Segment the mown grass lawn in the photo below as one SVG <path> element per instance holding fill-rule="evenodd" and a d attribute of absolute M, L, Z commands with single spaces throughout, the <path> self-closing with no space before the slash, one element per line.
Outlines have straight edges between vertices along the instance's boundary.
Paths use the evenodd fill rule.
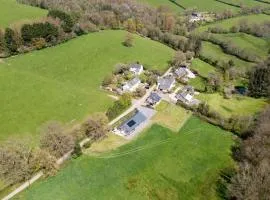
<path fill-rule="evenodd" d="M 268 21 L 270 20 L 270 16 L 265 14 L 257 14 L 255 15 L 250 15 L 237 17 L 224 20 L 213 23 L 211 23 L 207 25 L 201 26 L 198 29 L 197 27 L 197 31 L 207 31 L 209 27 L 220 27 L 224 29 L 228 30 L 233 26 L 238 25 L 241 20 L 245 20 L 249 23 L 251 24 L 256 23 L 263 23 L 264 21 Z"/>
<path fill-rule="evenodd" d="M 205 91 L 206 81 L 206 80 L 201 77 L 197 76 L 197 77 L 193 79 L 189 79 L 189 80 L 188 84 L 194 87 L 195 90 L 201 91 Z"/>
<path fill-rule="evenodd" d="M 221 41 L 230 41 L 235 45 L 242 49 L 244 49 L 248 51 L 262 59 L 265 59 L 268 55 L 269 47 L 269 43 L 264 39 L 250 35 L 243 33 L 235 33 L 233 34 L 214 34 L 214 37 Z"/>
<path fill-rule="evenodd" d="M 216 73 L 216 68 L 213 66 L 197 58 L 195 59 L 193 59 L 190 68 L 196 71 L 197 72 L 203 77 L 207 78 L 209 74 L 214 73 Z"/>
<path fill-rule="evenodd" d="M 15 0 L 0 0 L 0 28 L 4 28 L 16 22 L 23 21 L 23 20 L 36 19 L 46 16 L 47 12 L 46 10 L 42 10 L 42 9 L 25 5 L 21 4 L 20 4 Z"/>
<path fill-rule="evenodd" d="M 188 111 L 179 106 L 174 105 L 164 101 L 162 101 L 155 109 L 158 111 L 156 115 L 152 118 L 154 122 L 159 124 L 172 130 L 173 131 L 177 132 L 185 123 L 190 117 L 191 115 L 192 114 Z"/>
<path fill-rule="evenodd" d="M 118 200 L 127 199 L 131 200 L 152 199 L 167 199 L 172 200 L 181 199 L 185 200 L 198 199 L 217 200 L 218 198 L 215 192 L 215 183 L 220 169 L 233 165 L 230 148 L 233 143 L 232 134 L 212 125 L 203 122 L 197 118 L 192 117 L 177 134 L 158 125 L 154 125 L 136 140 L 108 154 L 102 154 L 98 157 L 84 156 L 72 161 L 54 177 L 46 179 L 35 184 L 27 190 L 26 190 L 14 199 L 25 199 L 29 200 L 33 199 L 46 200 L 50 199 L 65 200 L 81 199 L 79 200 L 103 199 Z"/>
<path fill-rule="evenodd" d="M 223 61 L 224 62 L 228 62 L 229 60 L 233 60 L 236 67 L 241 70 L 245 71 L 250 69 L 256 64 L 249 62 L 247 62 L 238 58 L 235 56 L 234 56 L 224 53 L 220 47 L 220 46 L 214 44 L 209 42 L 203 42 L 202 45 L 201 55 L 204 57 L 209 58 L 213 60 Z"/>
<path fill-rule="evenodd" d="M 230 117 L 234 115 L 243 116 L 248 116 L 256 114 L 256 113 L 261 111 L 267 104 L 266 100 L 264 99 L 257 99 L 249 97 L 242 96 L 236 97 L 238 96 L 234 96 L 232 99 L 228 99 L 222 98 L 224 97 L 219 94 L 215 93 L 216 94 L 207 94 L 201 93 L 197 98 L 207 103 L 210 107 L 210 109 L 219 113 L 224 117 Z"/>
<path fill-rule="evenodd" d="M 0 140 L 4 140 L 9 136 L 14 136 L 35 135 L 37 128 L 44 123 L 50 120 L 58 120 L 66 123 L 71 122 L 76 123 L 88 115 L 94 112 L 104 112 L 113 101 L 107 94 L 100 89 L 101 82 L 106 75 L 112 72 L 117 63 L 127 63 L 139 61 L 143 64 L 147 64 L 150 68 L 165 71 L 168 65 L 168 61 L 172 58 L 174 51 L 166 46 L 154 41 L 134 35 L 134 47 L 128 48 L 121 45 L 127 32 L 121 31 L 104 31 L 96 33 L 89 34 L 60 45 L 42 50 L 14 57 L 5 60 L 0 65 L 0 102 L 2 106 L 0 108 Z"/>

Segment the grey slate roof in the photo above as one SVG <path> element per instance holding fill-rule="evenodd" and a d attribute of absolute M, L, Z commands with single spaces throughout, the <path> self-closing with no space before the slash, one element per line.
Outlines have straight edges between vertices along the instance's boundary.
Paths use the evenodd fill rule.
<path fill-rule="evenodd" d="M 175 81 L 174 77 L 170 76 L 166 76 L 168 77 L 165 77 L 158 79 L 159 89 L 164 90 L 170 89 L 171 86 Z"/>
<path fill-rule="evenodd" d="M 139 72 L 142 66 L 141 64 L 131 64 L 130 66 L 130 70 L 132 67 L 134 69 L 136 73 L 140 73 Z"/>
<path fill-rule="evenodd" d="M 154 92 L 153 91 L 147 99 L 147 102 L 154 104 L 158 103 L 161 99 L 161 97 L 156 93 Z"/>
<path fill-rule="evenodd" d="M 119 130 L 123 131 L 126 135 L 128 135 L 133 132 L 136 128 L 137 127 L 147 119 L 148 118 L 139 111 L 135 114 L 135 115 L 128 120 L 123 123 L 119 128 Z"/>
<path fill-rule="evenodd" d="M 179 68 L 175 70 L 175 74 L 179 77 L 182 77 L 187 75 L 187 73 L 186 68 L 182 67 Z"/>
<path fill-rule="evenodd" d="M 127 82 L 127 84 L 129 87 L 130 88 L 137 84 L 141 82 L 139 78 L 137 77 L 134 78 Z"/>

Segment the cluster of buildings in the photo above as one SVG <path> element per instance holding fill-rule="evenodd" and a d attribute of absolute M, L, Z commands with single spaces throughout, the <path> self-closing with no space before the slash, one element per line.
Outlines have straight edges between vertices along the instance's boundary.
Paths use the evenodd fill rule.
<path fill-rule="evenodd" d="M 134 74 L 134 78 L 126 82 L 122 85 L 122 90 L 124 93 L 127 92 L 132 92 L 136 91 L 136 89 L 140 87 L 141 83 L 141 81 L 139 77 L 139 76 L 144 70 L 143 65 L 137 63 L 135 64 L 131 64 L 129 68 L 130 69 L 128 70 Z"/>
<path fill-rule="evenodd" d="M 167 99 L 172 95 L 174 96 L 175 102 L 179 101 L 187 105 L 197 105 L 200 103 L 194 96 L 196 92 L 192 86 L 187 85 L 180 89 L 177 93 L 173 93 L 173 89 L 175 88 L 177 80 L 181 79 L 183 81 L 187 81 L 192 78 L 194 78 L 197 76 L 186 66 L 182 66 L 165 76 L 158 78 L 157 82 L 157 86 L 156 90 L 151 92 L 145 101 L 144 108 L 136 111 L 129 119 L 124 121 L 121 125 L 114 129 L 114 133 L 123 136 L 128 137 L 134 134 L 134 132 L 142 126 L 150 119 L 153 114 L 152 112 L 156 112 L 153 108 L 160 103 L 162 99 L 167 100 L 163 97 L 168 97 Z M 134 78 L 127 82 L 122 86 L 123 91 L 133 92 L 140 86 L 141 82 L 138 77 L 143 71 L 143 66 L 139 64 L 135 64 L 130 66 L 129 70 L 136 76 Z"/>

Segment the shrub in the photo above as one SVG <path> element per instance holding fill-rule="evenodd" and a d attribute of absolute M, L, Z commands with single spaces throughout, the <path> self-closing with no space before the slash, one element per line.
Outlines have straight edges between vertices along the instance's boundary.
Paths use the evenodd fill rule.
<path fill-rule="evenodd" d="M 58 36 L 59 32 L 58 33 L 58 28 L 54 25 L 48 22 L 44 23 L 40 23 L 28 24 L 23 25 L 21 29 L 21 35 L 23 39 L 25 42 L 29 42 L 37 38 L 43 38 L 48 42 L 52 41 L 52 40 Z"/>
<path fill-rule="evenodd" d="M 55 18 L 59 18 L 62 22 L 61 27 L 63 28 L 64 32 L 68 32 L 67 33 L 71 32 L 73 27 L 75 23 L 71 16 L 68 14 L 62 11 L 58 10 L 50 10 L 48 14 L 48 16 Z"/>
<path fill-rule="evenodd" d="M 44 38 L 33 38 L 32 40 L 32 44 L 34 48 L 39 50 L 46 47 L 46 42 Z"/>
<path fill-rule="evenodd" d="M 129 94 L 125 94 L 117 101 L 115 101 L 113 105 L 107 110 L 106 114 L 109 119 L 110 120 L 114 119 L 116 117 L 129 107 L 131 104 L 131 96 Z"/>

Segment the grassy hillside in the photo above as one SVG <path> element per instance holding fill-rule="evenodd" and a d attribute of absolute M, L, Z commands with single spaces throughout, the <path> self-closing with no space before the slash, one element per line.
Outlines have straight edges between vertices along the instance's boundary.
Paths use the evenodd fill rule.
<path fill-rule="evenodd" d="M 215 182 L 220 169 L 232 165 L 233 163 L 230 157 L 230 148 L 233 143 L 231 134 L 211 125 L 201 121 L 193 116 L 178 133 L 174 133 L 169 130 L 158 125 L 154 125 L 136 140 L 108 154 L 103 154 L 98 157 L 83 156 L 78 159 L 73 161 L 56 176 L 39 182 L 35 184 L 28 190 L 19 195 L 16 199 L 37 199 L 41 200 L 54 199 L 60 200 L 79 199 L 83 200 L 90 199 L 103 199 L 118 200 L 127 198 L 131 200 L 152 199 L 168 199 L 172 200 L 181 199 L 204 199 L 213 200 L 218 199 L 215 193 Z"/>
<path fill-rule="evenodd" d="M 178 6 L 169 0 L 138 0 L 136 1 L 146 3 L 155 7 L 163 6 L 167 6 L 169 8 L 173 11 L 178 12 L 183 12 L 184 10 L 184 9 Z"/>
<path fill-rule="evenodd" d="M 210 109 L 219 113 L 223 116 L 226 117 L 230 117 L 234 115 L 238 115 L 247 116 L 253 115 L 261 111 L 267 104 L 266 100 L 264 99 L 257 99 L 249 97 L 243 97 L 245 96 L 237 97 L 235 96 L 231 99 L 226 99 L 218 93 L 212 94 L 205 94 L 201 93 L 197 98 L 207 103 L 210 107 Z"/>
<path fill-rule="evenodd" d="M 24 20 L 30 19 L 34 19 L 46 16 L 47 12 L 48 11 L 37 8 L 21 4 L 17 3 L 16 0 L 0 0 L 0 27 L 5 28 L 3 27 L 7 27 L 13 23 Z"/>
<path fill-rule="evenodd" d="M 190 68 L 196 71 L 203 77 L 207 78 L 210 73 L 214 73 L 216 72 L 216 68 L 214 66 L 210 65 L 207 63 L 197 58 L 193 60 L 191 65 Z"/>
<path fill-rule="evenodd" d="M 270 20 L 270 16 L 269 15 L 261 14 L 256 14 L 258 15 L 254 15 L 242 16 L 233 18 L 220 21 L 203 26 L 201 26 L 196 30 L 199 31 L 207 31 L 209 27 L 221 27 L 224 29 L 225 29 L 229 30 L 232 26 L 237 25 L 238 25 L 241 20 L 247 20 L 248 23 L 262 23 L 267 20 L 268 21 Z"/>
<path fill-rule="evenodd" d="M 235 34 L 214 34 L 217 39 L 223 41 L 232 41 L 234 45 L 238 46 L 239 48 L 248 50 L 248 51 L 253 53 L 255 55 L 264 59 L 268 56 L 269 47 L 269 43 L 265 40 L 254 36 L 243 33 L 237 33 Z"/>
<path fill-rule="evenodd" d="M 83 36 L 58 46 L 14 57 L 4 60 L 4 63 L 0 63 L 0 103 L 5 106 L 0 107 L 0 141 L 11 135 L 21 136 L 34 134 L 39 126 L 43 123 L 49 120 L 57 120 L 65 122 L 75 122 L 94 112 L 105 111 L 112 102 L 112 99 L 108 97 L 106 93 L 100 90 L 100 86 L 103 79 L 107 74 L 111 73 L 117 63 L 131 62 L 140 61 L 141 63 L 149 65 L 151 69 L 165 70 L 168 62 L 174 54 L 173 50 L 157 42 L 144 38 L 135 35 L 134 47 L 128 48 L 121 45 L 127 32 L 121 31 L 104 31 Z"/>
<path fill-rule="evenodd" d="M 211 43 L 209 42 L 203 42 L 202 46 L 201 55 L 208 58 L 213 58 L 211 59 L 221 61 L 228 62 L 229 60 L 233 60 L 237 68 L 244 70 L 252 68 L 253 65 L 254 67 L 254 63 L 247 62 L 240 59 L 234 56 L 227 54 L 225 54 L 219 46 Z"/>

